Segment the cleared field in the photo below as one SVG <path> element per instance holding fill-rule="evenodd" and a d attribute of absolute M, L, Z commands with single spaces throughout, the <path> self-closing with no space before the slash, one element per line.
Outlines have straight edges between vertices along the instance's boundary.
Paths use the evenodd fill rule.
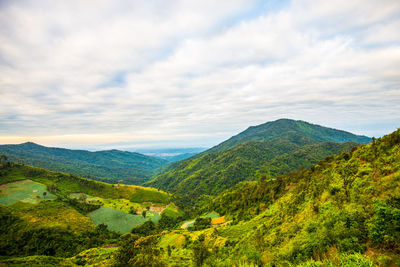
<path fill-rule="evenodd" d="M 88 214 L 88 215 L 93 221 L 96 226 L 103 223 L 108 226 L 108 229 L 122 234 L 127 233 L 132 229 L 144 223 L 148 219 L 147 215 L 144 219 L 142 215 L 136 215 L 128 214 L 118 210 L 107 207 L 102 207 L 98 209 Z"/>
<path fill-rule="evenodd" d="M 201 216 L 201 218 L 208 218 L 215 219 L 221 216 L 217 213 L 215 212 L 211 212 L 205 215 Z"/>
<path fill-rule="evenodd" d="M 47 191 L 45 185 L 29 180 L 22 180 L 1 185 L 0 188 L 1 189 L 0 204 L 5 205 L 11 205 L 15 203 L 20 201 L 26 203 L 36 204 L 41 200 L 47 200 L 56 199 L 56 196 Z"/>

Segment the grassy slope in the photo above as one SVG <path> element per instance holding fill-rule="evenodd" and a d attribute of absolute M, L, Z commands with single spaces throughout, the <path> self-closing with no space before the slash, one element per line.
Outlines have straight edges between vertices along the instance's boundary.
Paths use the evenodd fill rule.
<path fill-rule="evenodd" d="M 57 195 L 66 198 L 72 193 L 83 193 L 104 198 L 123 198 L 129 200 L 141 200 L 158 203 L 168 204 L 170 197 L 166 193 L 153 188 L 129 185 L 112 185 L 100 182 L 78 177 L 74 175 L 67 174 L 19 164 L 13 164 L 13 166 L 0 169 L 0 184 L 15 181 L 29 179 L 43 184 L 49 187 L 55 186 Z"/>
<path fill-rule="evenodd" d="M 76 174 L 81 176 L 90 177 L 112 183 L 116 183 L 121 179 L 128 184 L 141 184 L 149 179 L 154 173 L 158 169 L 167 164 L 166 160 L 135 153 L 116 150 L 112 150 L 93 152 L 82 150 L 73 150 L 58 148 L 53 148 L 42 146 L 32 143 L 26 143 L 18 145 L 0 145 L 0 154 L 6 154 L 13 162 L 20 162 L 39 167 Z"/>

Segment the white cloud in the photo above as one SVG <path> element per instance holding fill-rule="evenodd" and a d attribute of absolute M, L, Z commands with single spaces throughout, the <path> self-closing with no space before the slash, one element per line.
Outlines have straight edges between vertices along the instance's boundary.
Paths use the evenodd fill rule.
<path fill-rule="evenodd" d="M 376 1 L 292 1 L 278 9 L 251 16 L 246 13 L 258 8 L 257 2 L 241 1 L 121 1 L 96 1 L 96 6 L 87 1 L 37 1 L 5 2 L 0 8 L 0 92 L 0 136 L 5 140 L 28 136 L 55 141 L 74 143 L 81 134 L 84 141 L 86 135 L 103 137 L 90 139 L 100 143 L 106 140 L 138 144 L 181 144 L 194 146 L 211 145 L 252 125 L 283 117 L 300 119 L 362 133 L 362 127 L 368 128 L 365 133 L 377 135 L 383 133 L 378 123 L 385 117 L 385 129 L 399 127 L 400 117 L 396 111 L 400 98 L 400 35 L 398 29 L 400 14 L 400 3 L 394 0 Z"/>

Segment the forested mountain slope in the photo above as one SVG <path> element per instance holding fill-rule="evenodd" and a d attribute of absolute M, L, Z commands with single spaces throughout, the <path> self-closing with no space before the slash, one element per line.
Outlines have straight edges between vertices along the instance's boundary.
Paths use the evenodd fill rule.
<path fill-rule="evenodd" d="M 169 261 L 175 260 L 186 253 L 193 253 L 193 261 L 201 261 L 207 266 L 232 266 L 236 265 L 285 266 L 400 266 L 400 129 L 393 133 L 377 140 L 368 145 L 361 146 L 348 153 L 342 153 L 326 158 L 308 170 L 304 169 L 274 178 L 264 176 L 258 181 L 244 182 L 226 191 L 201 208 L 205 211 L 214 210 L 225 216 L 228 223 L 222 226 L 193 232 L 186 235 L 186 240 L 196 240 L 192 246 L 186 244 L 173 251 Z M 209 253 L 198 254 L 205 249 Z"/>
<path fill-rule="evenodd" d="M 268 173 L 273 176 L 286 173 L 301 167 L 306 168 L 326 157 L 344 151 L 349 151 L 358 144 L 353 142 L 345 143 L 335 143 L 330 141 L 350 141 L 369 142 L 369 137 L 357 136 L 346 132 L 314 125 L 305 122 L 284 119 L 250 128 L 215 147 L 189 159 L 174 164 L 169 166 L 146 185 L 162 189 L 183 197 L 183 201 L 192 200 L 203 194 L 214 195 L 243 181 L 257 179 L 260 173 Z"/>
<path fill-rule="evenodd" d="M 125 151 L 112 150 L 92 152 L 83 150 L 74 150 L 59 148 L 46 147 L 30 142 L 17 145 L 0 145 L 0 154 L 6 154 L 10 160 L 48 169 L 70 173 L 111 183 L 116 183 L 120 180 L 126 184 L 141 184 L 147 181 L 154 173 L 158 169 L 168 163 L 166 160 Z"/>

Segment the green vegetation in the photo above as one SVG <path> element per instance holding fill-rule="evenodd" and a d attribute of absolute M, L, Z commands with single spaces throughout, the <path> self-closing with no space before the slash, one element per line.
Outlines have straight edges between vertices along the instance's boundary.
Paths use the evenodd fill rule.
<path fill-rule="evenodd" d="M 192 216 L 193 220 L 186 223 L 191 226 L 187 231 L 181 228 L 183 221 L 189 219 L 188 215 L 182 216 L 173 204 L 141 203 L 136 215 L 123 212 L 125 206 L 134 196 L 135 192 L 140 192 L 137 199 L 144 199 L 143 192 L 132 186 L 113 186 L 87 180 L 78 183 L 82 190 L 72 191 L 66 187 L 75 180 L 66 174 L 64 183 L 54 178 L 52 173 L 36 175 L 32 180 L 43 184 L 59 199 L 32 204 L 20 202 L 0 206 L 0 254 L 6 257 L 0 258 L 0 263 L 27 265 L 40 264 L 73 266 L 80 265 L 109 266 L 349 266 L 400 266 L 400 129 L 394 133 L 344 152 L 329 156 L 307 169 L 302 168 L 286 174 L 275 174 L 270 170 L 263 172 L 264 162 L 259 165 L 252 181 L 243 181 L 212 197 L 202 196 L 193 208 L 199 216 Z M 123 236 L 107 230 L 106 225 L 99 223 L 86 228 L 82 225 L 68 229 L 60 212 L 75 210 L 76 219 L 83 218 L 85 213 L 76 211 L 70 200 L 89 205 L 104 205 L 89 214 L 94 214 L 104 221 L 109 216 L 118 217 L 119 223 L 129 216 L 139 216 L 144 222 Z M 1 182 L 28 179 L 20 173 L 36 173 L 37 169 L 24 166 L 13 166 L 5 164 L 0 168 Z M 308 147 L 303 146 L 290 152 L 298 153 L 298 157 L 311 158 L 318 157 L 319 150 L 313 144 Z M 289 152 L 272 158 L 286 166 L 292 166 L 290 162 L 282 163 L 282 159 L 288 159 Z M 57 217 L 60 223 L 51 225 L 47 218 Z M 39 218 L 44 223 L 34 224 L 31 218 Z M 212 224 L 218 218 L 223 218 L 223 224 Z M 106 207 L 106 205 L 117 205 L 119 210 Z M 49 217 L 45 213 L 46 209 L 51 211 Z M 158 190 L 150 190 L 152 195 Z M 68 223 L 79 225 L 76 221 Z M 161 219 L 156 210 L 162 214 Z M 80 192 L 85 194 L 71 194 Z"/>
<path fill-rule="evenodd" d="M 120 179 L 125 184 L 141 184 L 149 180 L 156 170 L 166 165 L 168 161 L 158 158 L 147 156 L 137 153 L 116 150 L 112 150 L 93 152 L 82 150 L 73 150 L 58 148 L 52 148 L 38 145 L 34 143 L 29 142 L 18 145 L 0 145 L 0 154 L 5 154 L 10 161 L 23 163 L 52 170 L 66 172 L 111 183 L 119 183 Z"/>

